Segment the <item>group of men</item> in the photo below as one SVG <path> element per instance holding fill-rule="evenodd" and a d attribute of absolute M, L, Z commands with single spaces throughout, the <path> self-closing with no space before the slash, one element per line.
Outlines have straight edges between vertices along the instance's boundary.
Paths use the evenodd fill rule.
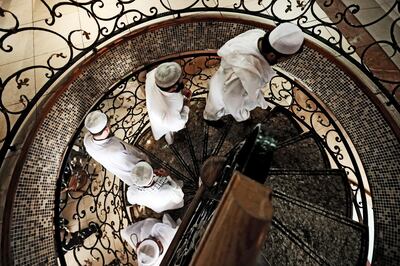
<path fill-rule="evenodd" d="M 131 145 L 119 139 L 112 134 L 108 118 L 105 114 L 99 111 L 95 111 L 88 114 L 85 120 L 85 126 L 89 132 L 84 135 L 84 145 L 89 155 L 110 172 L 121 179 L 128 186 L 127 195 L 127 199 L 130 203 L 145 206 L 158 213 L 183 207 L 184 203 L 184 194 L 182 190 L 183 182 L 173 180 L 169 175 L 167 171 L 163 169 L 153 169 L 147 156 Z M 158 265 L 170 243 L 177 229 L 177 225 L 168 214 L 164 214 L 162 222 L 156 219 L 150 218 L 134 223 L 121 231 L 121 237 L 132 246 L 137 254 L 139 265 Z"/>
<path fill-rule="evenodd" d="M 222 58 L 220 67 L 209 83 L 209 92 L 203 116 L 205 120 L 215 121 L 226 115 L 232 115 L 235 120 L 239 122 L 250 118 L 250 112 L 257 107 L 265 109 L 270 105 L 265 101 L 262 89 L 271 79 L 275 74 L 271 66 L 301 51 L 304 40 L 304 35 L 300 28 L 290 23 L 283 23 L 270 32 L 265 32 L 259 29 L 255 29 L 247 31 L 230 40 L 218 50 L 218 55 Z M 159 213 L 166 211 L 183 207 L 182 181 L 177 181 L 171 178 L 165 169 L 153 169 L 147 156 L 132 146 L 112 135 L 108 118 L 105 114 L 99 111 L 95 111 L 88 114 L 85 120 L 85 126 L 89 131 L 84 138 L 84 145 L 89 155 L 105 167 L 108 171 L 117 176 L 128 186 L 127 198 L 130 203 L 145 206 Z M 151 129 L 155 140 L 159 140 L 164 136 L 168 146 L 174 142 L 174 133 L 184 128 L 188 120 L 190 111 L 189 104 L 192 94 L 190 90 L 184 87 L 182 68 L 175 61 L 161 64 L 147 74 L 145 83 L 146 103 Z M 162 221 L 150 218 L 138 222 L 122 230 L 121 235 L 136 251 L 139 265 L 158 265 L 166 251 L 177 229 L 177 225 L 168 214 L 164 214 Z"/>

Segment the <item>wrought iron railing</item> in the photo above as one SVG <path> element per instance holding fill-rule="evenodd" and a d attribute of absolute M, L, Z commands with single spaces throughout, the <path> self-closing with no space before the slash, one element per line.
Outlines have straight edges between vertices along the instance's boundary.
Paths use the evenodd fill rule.
<path fill-rule="evenodd" d="M 76 131 L 70 145 L 67 149 L 62 165 L 60 176 L 57 183 L 55 218 L 56 232 L 55 237 L 57 245 L 57 249 L 61 263 L 65 264 L 65 260 L 73 260 L 81 264 L 93 262 L 106 265 L 111 255 L 118 262 L 124 265 L 132 265 L 137 256 L 129 246 L 121 239 L 120 231 L 128 224 L 135 222 L 135 218 L 130 216 L 126 207 L 126 197 L 122 188 L 123 184 L 105 169 L 96 163 L 85 151 L 83 145 L 83 124 Z M 136 143 L 149 127 L 144 95 L 144 80 L 139 78 L 140 74 L 155 66 L 153 63 L 132 73 L 112 87 L 109 92 L 102 97 L 93 108 L 102 110 L 109 116 L 113 133 L 125 141 L 131 143 Z M 206 88 L 200 84 L 212 78 L 209 74 L 196 68 L 193 72 L 187 70 L 187 66 L 191 64 L 196 58 L 176 58 L 185 71 L 184 81 L 192 90 L 192 98 L 202 98 L 206 93 Z M 75 228 L 78 232 L 85 230 L 86 226 L 86 221 L 91 214 L 98 225 L 95 241 L 85 245 L 84 239 L 78 241 L 77 249 L 68 247 L 70 241 L 75 242 L 72 237 L 66 238 L 71 222 L 76 223 Z M 197 173 L 193 173 L 188 177 L 170 166 L 152 154 L 148 154 L 151 159 L 170 171 L 172 175 L 185 181 L 185 193 L 195 194 L 197 187 Z M 66 191 L 73 172 L 73 168 L 83 168 L 90 176 L 89 184 L 79 192 Z M 219 58 L 204 53 L 203 67 L 213 69 L 219 62 Z M 66 210 L 71 211 L 71 207 L 67 205 L 72 201 L 76 206 L 71 217 L 67 218 L 64 213 Z M 175 151 L 176 158 L 186 169 L 190 167 L 179 155 L 179 151 Z M 76 255 L 81 250 L 86 250 L 90 255 L 83 261 L 82 256 Z M 107 203 L 99 198 L 110 197 L 114 200 Z M 90 199 L 89 208 L 87 203 L 83 203 L 83 198 Z M 116 241 L 121 248 L 118 252 L 115 248 Z M 192 153 L 193 159 L 197 160 L 196 156 Z M 203 159 L 208 155 L 203 153 Z M 143 148 L 137 143 L 138 148 Z M 115 242 L 112 247 L 110 242 Z M 103 233 L 107 230 L 108 234 Z"/>
<path fill-rule="evenodd" d="M 242 14 L 278 23 L 289 21 L 297 24 L 311 37 L 323 42 L 353 64 L 372 80 L 385 98 L 385 102 L 400 111 L 398 95 L 400 81 L 396 78 L 390 79 L 385 77 L 381 77 L 378 70 L 370 68 L 371 56 L 368 52 L 383 44 L 390 50 L 388 58 L 398 56 L 400 50 L 399 41 L 396 36 L 396 29 L 399 18 L 395 16 L 400 9 L 400 1 L 394 1 L 387 11 L 367 23 L 354 22 L 353 16 L 360 12 L 360 7 L 355 4 L 338 8 L 336 4 L 341 1 L 327 0 L 316 0 L 278 1 L 274 0 L 244 1 L 198 0 L 184 1 L 164 0 L 156 1 L 140 6 L 137 0 L 117 0 L 113 1 L 93 0 L 82 1 L 70 0 L 59 1 L 51 7 L 45 0 L 40 1 L 50 13 L 43 26 L 30 26 L 21 25 L 21 19 L 13 12 L 0 5 L 0 52 L 9 57 L 13 57 L 13 46 L 8 44 L 9 39 L 16 38 L 28 32 L 43 33 L 47 34 L 49 39 L 56 39 L 64 44 L 65 52 L 56 52 L 47 57 L 46 64 L 38 64 L 26 65 L 8 75 L 2 75 L 0 79 L 0 124 L 3 129 L 0 138 L 0 162 L 2 162 L 8 152 L 16 149 L 13 142 L 22 125 L 36 105 L 49 90 L 53 84 L 77 62 L 89 53 L 96 53 L 96 49 L 114 37 L 132 28 L 161 19 L 165 19 L 178 17 L 195 12 L 221 12 L 222 15 L 231 13 Z M 347 44 L 346 35 L 340 30 L 343 25 L 352 29 L 367 29 L 378 24 L 394 14 L 395 18 L 389 29 L 389 38 L 379 39 L 367 44 Z M 68 7 L 75 7 L 86 16 L 90 24 L 62 33 L 54 30 L 54 25 L 63 20 L 63 10 Z M 34 71 L 42 73 L 48 81 L 42 86 L 32 89 L 33 96 L 22 92 L 34 83 L 27 75 Z M 11 106 L 6 104 L 6 98 L 11 94 L 19 96 L 19 104 Z M 335 9 L 334 13 L 327 19 L 322 10 Z M 102 14 L 105 9 L 111 9 L 115 12 L 110 15 Z M 82 36 L 84 40 L 81 44 L 76 42 L 77 36 Z M 326 30 L 330 31 L 331 35 L 323 35 Z M 356 51 L 360 53 L 357 58 Z"/>
<path fill-rule="evenodd" d="M 207 193 L 202 192 L 198 202 L 195 202 L 195 209 L 192 216 L 183 218 L 188 220 L 188 224 L 183 228 L 178 231 L 179 237 L 169 251 L 164 260 L 163 265 L 189 265 L 191 260 L 202 237 L 214 215 L 218 205 L 235 169 L 248 174 L 248 176 L 255 180 L 263 183 L 269 167 L 268 163 L 272 163 L 272 151 L 276 149 L 271 146 L 264 151 L 268 151 L 256 155 L 262 158 L 262 165 L 266 167 L 260 168 L 260 163 L 252 156 L 255 150 L 256 142 L 263 134 L 258 125 L 246 138 L 244 144 L 240 144 L 233 148 L 227 156 L 227 162 L 225 167 L 217 181 L 215 186 L 207 189 Z M 310 207 L 308 202 L 299 202 L 298 198 L 292 199 L 285 194 L 274 190 L 275 197 L 293 201 L 293 203 L 304 208 L 308 208 L 319 213 L 319 215 L 327 217 L 339 223 L 345 224 L 351 227 L 361 235 L 359 249 L 354 251 L 357 256 L 357 265 L 364 265 L 366 261 L 367 256 L 368 236 L 367 227 L 356 223 L 352 223 L 338 215 L 328 212 L 323 208 Z M 275 217 L 272 222 L 274 230 L 277 230 L 286 235 L 318 264 L 323 265 L 331 265 L 331 263 L 308 244 L 303 241 L 298 235 L 285 227 L 280 220 Z M 299 170 L 305 174 L 315 174 L 328 173 L 328 171 L 319 171 L 313 170 L 305 171 Z M 266 248 L 270 248 L 271 242 L 265 242 Z M 248 162 L 252 162 L 252 165 L 247 165 Z M 282 172 L 288 172 L 284 169 L 281 169 Z"/>
<path fill-rule="evenodd" d="M 90 214 L 96 216 L 93 218 L 98 224 L 97 240 L 90 245 L 82 244 L 79 248 L 88 250 L 93 259 L 105 264 L 104 255 L 98 254 L 100 245 L 104 254 L 111 254 L 123 264 L 129 264 L 131 259 L 135 258 L 134 252 L 125 245 L 120 235 L 120 230 L 133 221 L 130 217 L 125 205 L 125 198 L 121 191 L 121 185 L 114 176 L 98 165 L 85 153 L 82 142 L 83 134 L 81 125 L 77 130 L 66 152 L 63 164 L 63 169 L 68 166 L 80 162 L 85 170 L 92 176 L 91 182 L 79 196 L 71 192 L 61 192 L 67 187 L 71 174 L 62 172 L 57 184 L 55 217 L 56 227 L 56 240 L 60 257 L 62 261 L 65 248 L 60 233 L 66 228 L 66 222 L 59 218 L 64 216 L 63 212 L 66 208 L 68 202 L 75 201 L 76 206 L 71 221 L 76 222 L 78 231 L 86 229 L 85 221 Z M 352 202 L 357 214 L 358 222 L 368 226 L 368 214 L 365 191 L 365 184 L 353 152 L 341 128 L 321 103 L 316 100 L 310 92 L 282 73 L 278 72 L 278 76 L 272 79 L 269 85 L 263 90 L 266 100 L 276 105 L 280 112 L 285 114 L 302 126 L 304 132 L 320 144 L 320 151 L 331 159 L 332 164 L 328 167 L 341 169 L 345 170 L 348 178 L 355 181 L 352 187 Z M 205 159 L 212 154 L 219 154 L 226 138 L 228 130 L 223 132 L 212 150 L 207 146 L 209 137 L 207 131 L 200 146 L 204 147 L 201 154 L 187 153 L 191 159 L 182 159 L 180 150 L 174 152 L 174 147 L 169 148 L 174 159 L 176 166 L 172 166 L 162 158 L 158 158 L 156 153 L 145 148 L 147 141 L 145 137 L 149 130 L 148 119 L 143 91 L 144 87 L 143 73 L 161 62 L 156 62 L 144 68 L 138 69 L 111 88 L 108 93 L 101 98 L 93 108 L 102 110 L 110 117 L 112 132 L 123 140 L 133 144 L 145 151 L 153 161 L 170 170 L 171 175 L 183 180 L 186 185 L 185 192 L 189 199 L 196 193 L 198 176 L 190 162 L 194 162 L 198 168 Z M 193 91 L 193 101 L 203 101 L 207 93 L 206 84 L 218 66 L 220 59 L 213 54 L 205 53 L 190 57 L 179 56 L 167 60 L 174 60 L 183 65 L 185 86 Z M 193 219 L 200 219 L 205 225 L 211 217 L 197 212 Z M 85 197 L 91 199 L 90 208 L 83 204 L 78 204 Z M 207 208 L 207 215 L 212 214 L 212 210 L 216 205 L 212 201 L 203 203 L 213 205 Z M 185 147 L 190 146 L 189 151 L 194 151 L 195 141 L 189 141 Z M 98 199 L 102 194 L 104 198 L 110 197 L 113 203 Z M 117 252 L 112 248 L 116 245 L 122 247 L 121 251 Z M 191 237 L 197 237 L 199 232 L 195 230 Z M 75 254 L 74 260 L 79 261 Z M 189 68 L 194 64 L 196 68 Z M 241 141 L 239 136 L 236 141 Z M 110 232 L 104 235 L 104 231 Z M 364 240 L 368 241 L 368 235 Z"/>

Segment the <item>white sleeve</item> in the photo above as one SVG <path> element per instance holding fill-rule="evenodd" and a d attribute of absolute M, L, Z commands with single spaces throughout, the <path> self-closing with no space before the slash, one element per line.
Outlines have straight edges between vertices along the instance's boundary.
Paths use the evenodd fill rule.
<path fill-rule="evenodd" d="M 132 146 L 131 152 L 132 152 L 134 156 L 140 160 L 142 160 L 146 161 L 150 163 L 150 160 L 147 155 L 136 148 L 137 147 Z"/>
<path fill-rule="evenodd" d="M 181 119 L 185 121 L 185 123 L 186 123 L 188 119 L 189 113 L 190 110 L 188 106 L 184 105 L 180 114 L 181 115 Z"/>
<path fill-rule="evenodd" d="M 242 84 L 244 89 L 248 95 L 242 95 L 248 97 L 252 100 L 255 101 L 257 98 L 259 90 L 261 89 L 263 84 L 260 83 L 260 77 L 256 74 L 253 72 L 246 69 L 233 67 L 233 69 L 235 73 L 240 80 Z"/>
<path fill-rule="evenodd" d="M 137 204 L 138 202 L 136 195 L 137 195 L 137 191 L 132 187 L 134 186 L 129 186 L 128 190 L 127 191 L 127 199 L 130 204 Z"/>
<path fill-rule="evenodd" d="M 173 228 L 176 228 L 177 226 L 176 222 L 175 222 L 169 214 L 165 213 L 164 214 L 162 218 L 162 222 L 167 225 L 168 225 Z"/>
<path fill-rule="evenodd" d="M 188 120 L 189 112 L 190 111 L 189 107 L 185 106 L 184 106 L 181 111 L 180 113 L 173 113 L 167 112 L 162 122 L 166 125 L 168 125 L 168 129 L 171 131 L 178 131 L 182 129 L 185 125 Z"/>

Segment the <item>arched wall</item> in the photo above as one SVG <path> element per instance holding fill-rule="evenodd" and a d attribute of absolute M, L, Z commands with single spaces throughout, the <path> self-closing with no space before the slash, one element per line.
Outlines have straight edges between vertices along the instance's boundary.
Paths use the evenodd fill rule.
<path fill-rule="evenodd" d="M 54 200 L 56 184 L 64 151 L 75 131 L 92 105 L 105 93 L 110 86 L 134 69 L 168 55 L 198 50 L 217 49 L 231 38 L 249 29 L 263 25 L 241 20 L 229 20 L 211 16 L 201 18 L 187 17 L 144 28 L 102 50 L 78 68 L 76 74 L 71 76 L 72 82 L 60 89 L 48 102 L 42 122 L 32 137 L 23 162 L 13 176 L 14 190 L 9 190 L 7 208 L 10 212 L 3 226 L 3 239 L 2 258 L 19 265 L 57 264 L 54 237 Z M 371 101 L 346 73 L 316 50 L 307 47 L 302 54 L 285 63 L 282 67 L 286 71 L 296 76 L 316 93 L 332 111 L 349 134 L 365 167 L 374 198 L 374 209 L 376 217 L 376 261 L 386 265 L 391 264 L 400 259 L 399 214 L 400 196 L 395 192 L 400 190 L 399 173 L 400 146 L 395 135 Z"/>

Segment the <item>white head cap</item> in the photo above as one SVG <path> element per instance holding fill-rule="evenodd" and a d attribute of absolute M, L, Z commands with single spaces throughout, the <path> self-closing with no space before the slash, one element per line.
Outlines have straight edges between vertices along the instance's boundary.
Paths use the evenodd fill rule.
<path fill-rule="evenodd" d="M 142 162 L 137 163 L 133 169 L 132 171 L 132 175 L 134 179 L 134 184 L 138 186 L 146 186 L 150 184 L 152 182 L 153 178 L 153 169 L 150 164 L 144 161 L 140 161 Z"/>
<path fill-rule="evenodd" d="M 289 55 L 296 53 L 301 47 L 303 43 L 304 39 L 304 34 L 301 29 L 297 26 L 293 24 L 289 23 L 282 23 L 273 30 L 269 35 L 269 42 L 272 48 L 273 48 L 278 52 L 282 54 Z"/>
<path fill-rule="evenodd" d="M 93 134 L 96 134 L 101 132 L 107 125 L 108 120 L 107 115 L 97 110 L 98 111 L 94 111 L 88 114 L 85 119 L 85 126 L 88 130 L 90 132 Z"/>
<path fill-rule="evenodd" d="M 172 86 L 180 79 L 182 71 L 181 67 L 178 63 L 174 62 L 167 62 L 169 63 L 164 63 L 160 65 L 156 68 L 155 75 L 155 80 L 158 87 L 163 88 L 167 88 Z"/>
<path fill-rule="evenodd" d="M 137 254 L 139 265 L 143 265 L 144 266 L 149 265 L 153 265 L 158 259 L 160 255 L 160 249 L 156 242 L 151 239 L 147 239 L 142 242 L 141 242 L 137 248 Z"/>

